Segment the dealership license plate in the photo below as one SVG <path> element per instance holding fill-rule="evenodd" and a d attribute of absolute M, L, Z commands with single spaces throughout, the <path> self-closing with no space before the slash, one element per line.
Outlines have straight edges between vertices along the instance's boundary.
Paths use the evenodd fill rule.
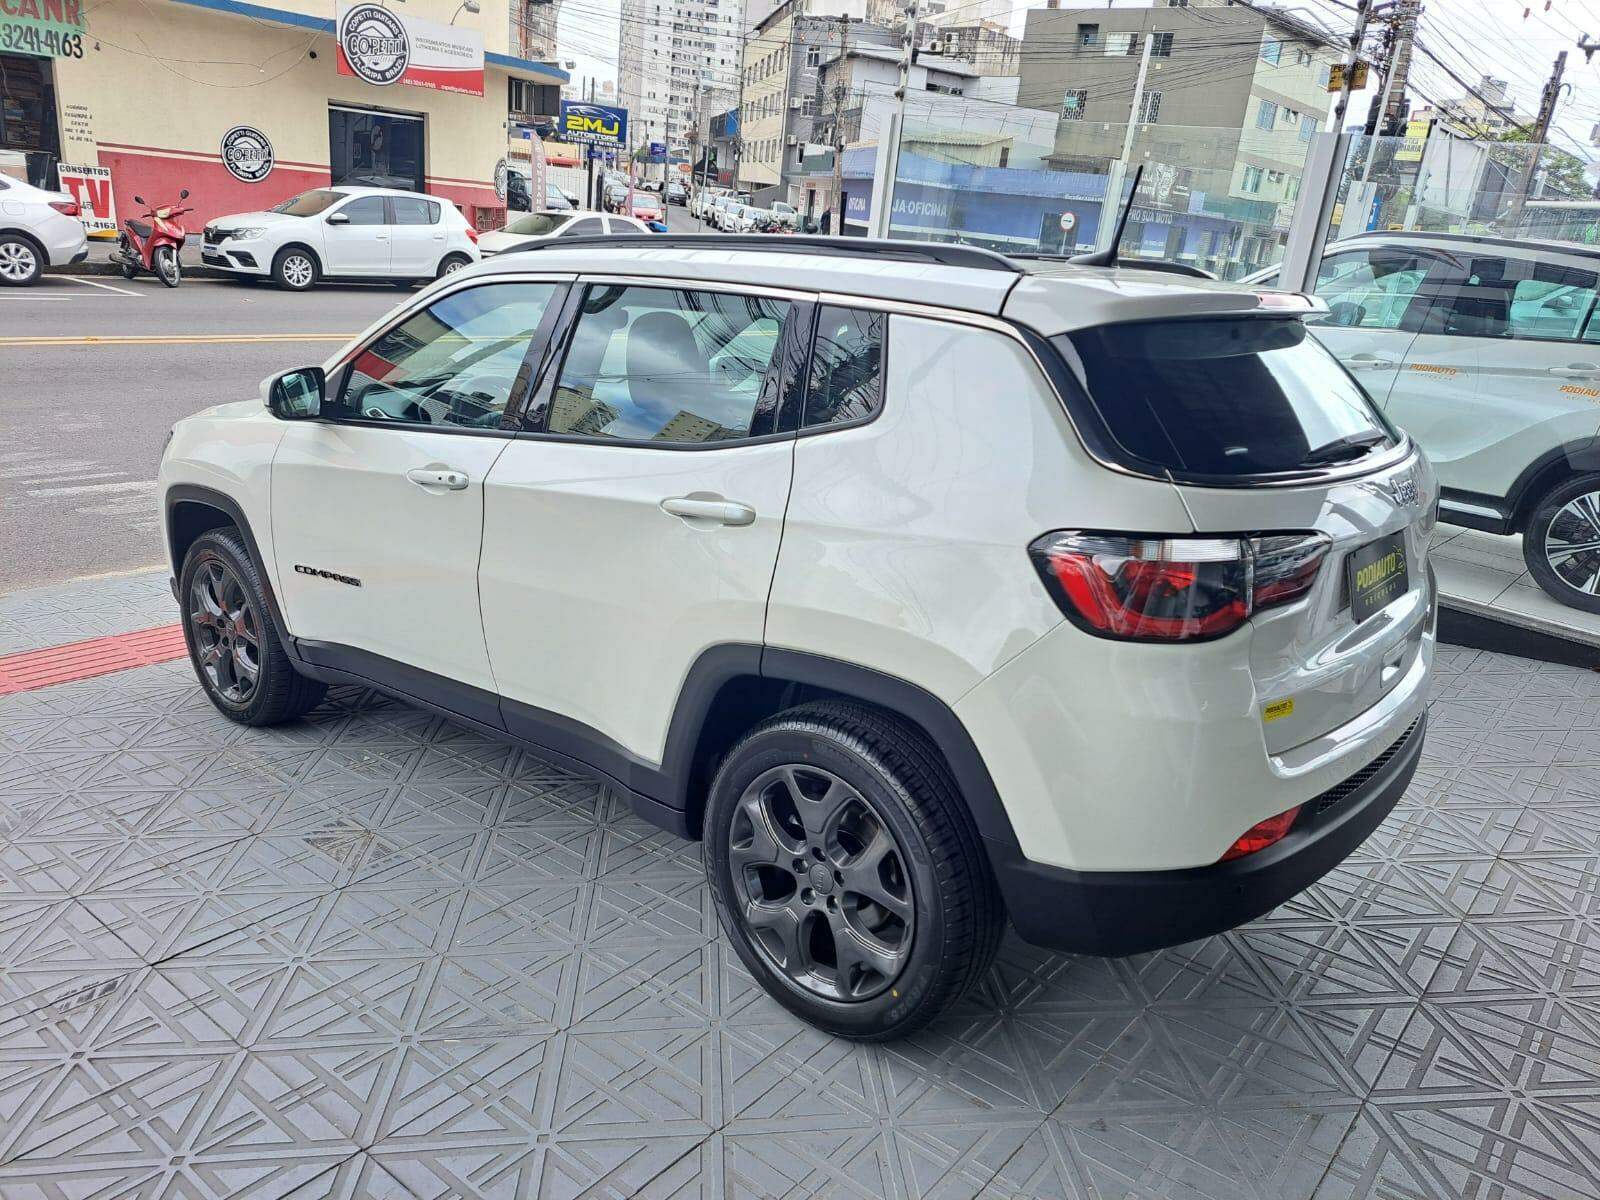
<path fill-rule="evenodd" d="M 1350 556 L 1346 565 L 1353 619 L 1360 623 L 1408 591 L 1408 573 L 1404 535 L 1396 533 L 1362 547 Z"/>

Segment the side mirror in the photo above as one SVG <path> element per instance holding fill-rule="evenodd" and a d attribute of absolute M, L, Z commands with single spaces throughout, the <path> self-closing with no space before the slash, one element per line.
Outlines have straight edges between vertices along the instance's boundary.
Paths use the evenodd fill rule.
<path fill-rule="evenodd" d="M 146 203 L 143 197 L 139 195 L 135 194 L 133 198 L 137 204 L 143 205 Z"/>
<path fill-rule="evenodd" d="M 330 214 L 326 219 L 326 223 L 330 225 L 344 225 L 349 223 L 350 219 L 347 213 L 341 211 Z"/>
<path fill-rule="evenodd" d="M 189 190 L 185 188 L 180 190 L 180 200 L 188 198 L 190 194 Z"/>
<path fill-rule="evenodd" d="M 263 395 L 266 406 L 273 415 L 282 420 L 309 420 L 320 416 L 326 388 L 326 376 L 323 368 L 313 366 L 281 372 L 264 380 L 262 386 Z"/>

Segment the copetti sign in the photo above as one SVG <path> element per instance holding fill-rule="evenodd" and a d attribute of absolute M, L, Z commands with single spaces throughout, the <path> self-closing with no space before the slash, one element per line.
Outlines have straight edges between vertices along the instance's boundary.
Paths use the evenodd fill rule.
<path fill-rule="evenodd" d="M 627 109 L 619 107 L 595 104 L 590 102 L 562 100 L 558 127 L 561 141 L 614 149 L 625 149 L 627 134 Z"/>
<path fill-rule="evenodd" d="M 337 72 L 379 87 L 398 83 L 477 96 L 484 95 L 484 43 L 480 32 L 419 19 L 374 4 L 341 2 L 336 10 Z"/>

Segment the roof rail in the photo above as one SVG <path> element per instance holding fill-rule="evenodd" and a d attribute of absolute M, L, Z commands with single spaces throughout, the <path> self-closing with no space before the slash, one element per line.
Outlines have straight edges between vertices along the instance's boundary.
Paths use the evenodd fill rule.
<path fill-rule="evenodd" d="M 546 238 L 508 249 L 501 254 L 549 249 L 590 248 L 629 249 L 652 248 L 726 249 L 939 264 L 945 266 L 1019 274 L 1024 270 L 1005 255 L 977 247 L 943 243 L 833 236 L 700 233 L 660 234 L 633 233 Z"/>
<path fill-rule="evenodd" d="M 1201 268 L 1187 264 L 1166 260 L 1117 258 L 1113 261 L 1102 265 L 1118 269 L 1135 269 L 1168 273 L 1187 277 L 1216 280 L 1218 276 Z M 1076 265 L 1097 265 L 1084 263 L 1081 256 L 1073 256 L 1043 252 L 1017 252 L 1007 256 L 1014 259 L 1033 261 L 1051 261 L 1069 263 Z"/>

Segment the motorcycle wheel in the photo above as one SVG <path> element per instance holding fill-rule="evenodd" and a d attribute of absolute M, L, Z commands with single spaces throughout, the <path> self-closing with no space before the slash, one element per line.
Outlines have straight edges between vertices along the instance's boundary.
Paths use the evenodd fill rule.
<path fill-rule="evenodd" d="M 137 268 L 132 262 L 125 258 L 119 261 L 119 267 L 122 277 L 127 280 L 133 280 L 137 273 Z"/>
<path fill-rule="evenodd" d="M 176 288 L 181 283 L 181 267 L 175 248 L 168 244 L 157 248 L 154 258 L 154 266 L 157 274 L 163 284 L 170 288 Z"/>

